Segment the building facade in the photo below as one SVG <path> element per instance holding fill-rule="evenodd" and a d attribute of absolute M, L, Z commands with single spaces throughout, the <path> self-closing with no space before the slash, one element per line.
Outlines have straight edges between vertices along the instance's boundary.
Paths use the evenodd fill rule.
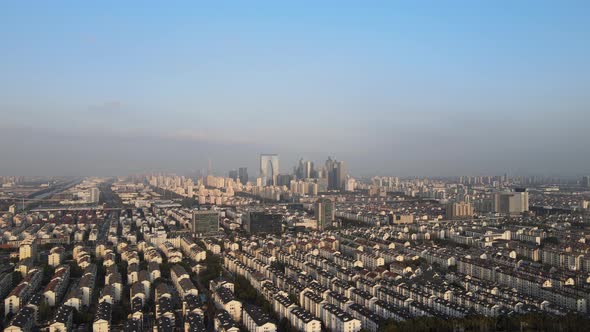
<path fill-rule="evenodd" d="M 263 186 L 270 185 L 277 185 L 277 177 L 279 173 L 279 156 L 276 154 L 261 154 L 260 157 L 260 178 L 261 176 Z"/>
<path fill-rule="evenodd" d="M 193 233 L 201 235 L 214 234 L 218 232 L 219 228 L 219 212 L 210 210 L 206 211 L 194 210 L 192 216 L 191 229 Z"/>

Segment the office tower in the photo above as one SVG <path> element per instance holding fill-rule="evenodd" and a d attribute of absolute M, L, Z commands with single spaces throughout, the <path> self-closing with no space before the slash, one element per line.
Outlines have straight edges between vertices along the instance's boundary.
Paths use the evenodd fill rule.
<path fill-rule="evenodd" d="M 277 185 L 277 177 L 279 173 L 279 156 L 276 154 L 260 154 L 260 176 L 262 179 L 262 183 L 264 186 L 269 185 Z"/>
<path fill-rule="evenodd" d="M 327 227 L 331 227 L 335 219 L 335 205 L 333 201 L 327 198 L 319 198 L 315 204 L 315 217 L 317 221 L 317 230 L 323 230 Z"/>
<path fill-rule="evenodd" d="M 292 179 L 293 181 L 293 176 L 289 174 L 281 174 L 277 176 L 277 185 L 280 186 L 289 186 L 291 181 Z"/>
<path fill-rule="evenodd" d="M 523 188 L 518 188 L 511 192 L 498 192 L 494 194 L 493 207 L 494 212 L 503 214 L 516 215 L 520 214 L 529 210 L 529 199 L 528 192 Z"/>
<path fill-rule="evenodd" d="M 242 222 L 244 229 L 248 232 L 253 234 L 260 233 L 280 233 L 282 230 L 282 220 L 283 218 L 281 214 L 274 214 L 261 211 L 249 211 L 242 214 Z"/>
<path fill-rule="evenodd" d="M 238 171 L 238 176 L 240 181 L 244 186 L 248 181 L 248 175 L 247 168 L 245 167 L 240 167 Z"/>
<path fill-rule="evenodd" d="M 326 178 L 326 180 L 327 180 L 325 168 L 321 166 L 315 171 L 315 177 L 318 179 L 322 179 Z"/>
<path fill-rule="evenodd" d="M 317 174 L 317 173 L 314 168 L 314 163 L 311 161 L 305 161 L 302 159 L 300 159 L 297 167 L 294 168 L 294 174 L 296 177 L 296 179 L 305 179 L 316 178 Z"/>
<path fill-rule="evenodd" d="M 326 175 L 328 180 L 328 190 L 345 190 L 347 182 L 347 171 L 345 162 L 333 160 L 329 157 L 325 164 L 326 171 Z"/>
<path fill-rule="evenodd" d="M 303 178 L 306 179 L 312 178 L 314 173 L 314 167 L 313 162 L 310 161 L 306 161 L 303 166 Z"/>
<path fill-rule="evenodd" d="M 326 177 L 328 181 L 328 190 L 333 190 L 335 186 L 335 180 L 334 165 L 334 161 L 329 156 L 325 163 L 326 175 Z"/>
<path fill-rule="evenodd" d="M 296 178 L 296 179 L 300 179 L 304 178 L 304 162 L 302 157 L 299 161 L 298 166 L 294 168 L 294 174 Z"/>
<path fill-rule="evenodd" d="M 346 166 L 345 162 L 340 161 L 335 163 L 335 180 L 336 178 L 335 189 L 338 190 L 342 190 L 345 188 L 347 173 Z"/>
<path fill-rule="evenodd" d="M 449 203 L 446 208 L 446 213 L 447 219 L 470 218 L 473 216 L 474 211 L 473 207 L 470 203 L 462 201 L 464 202 L 459 202 Z"/>
<path fill-rule="evenodd" d="M 234 180 L 235 181 L 239 180 L 238 179 L 238 171 L 236 170 L 232 170 L 230 171 L 229 172 L 228 177 Z"/>
<path fill-rule="evenodd" d="M 95 188 L 90 188 L 90 192 L 88 200 L 89 203 L 95 204 L 99 202 L 99 200 L 100 192 L 98 188 L 94 187 Z"/>
<path fill-rule="evenodd" d="M 191 231 L 195 234 L 200 236 L 205 235 L 216 234 L 219 230 L 219 212 L 210 210 L 207 211 L 193 210 L 191 226 Z"/>
<path fill-rule="evenodd" d="M 586 188 L 590 188 L 590 176 L 584 176 L 582 179 L 582 186 Z"/>

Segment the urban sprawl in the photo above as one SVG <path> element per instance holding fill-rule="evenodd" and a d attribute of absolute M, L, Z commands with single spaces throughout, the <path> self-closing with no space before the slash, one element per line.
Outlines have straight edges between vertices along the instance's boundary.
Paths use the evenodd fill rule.
<path fill-rule="evenodd" d="M 260 155 L 260 167 L 251 178 L 244 166 L 221 176 L 210 168 L 205 174 L 185 176 L 155 173 L 110 178 L 92 177 L 0 177 L 0 271 L 1 327 L 5 332 L 30 331 L 223 331 L 228 332 L 319 331 L 459 331 L 566 330 L 572 326 L 587 328 L 590 323 L 590 177 L 574 179 L 503 175 L 436 178 L 352 177 L 345 162 L 330 158 L 321 164 L 301 159 L 290 172 L 280 172 L 278 154 Z"/>

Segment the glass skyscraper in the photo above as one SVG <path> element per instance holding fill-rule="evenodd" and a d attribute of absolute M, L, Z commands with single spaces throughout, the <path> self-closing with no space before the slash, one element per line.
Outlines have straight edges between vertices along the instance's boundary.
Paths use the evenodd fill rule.
<path fill-rule="evenodd" d="M 277 177 L 279 173 L 279 156 L 276 154 L 261 154 L 260 159 L 260 176 L 262 179 L 262 185 L 277 185 Z"/>

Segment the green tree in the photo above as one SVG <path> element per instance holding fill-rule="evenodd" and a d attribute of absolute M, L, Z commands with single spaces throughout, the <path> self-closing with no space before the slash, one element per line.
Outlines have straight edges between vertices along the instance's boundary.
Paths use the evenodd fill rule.
<path fill-rule="evenodd" d="M 45 300 L 43 300 L 40 305 L 39 308 L 39 318 L 41 321 L 45 321 L 51 318 L 52 311 L 51 308 L 48 303 L 47 304 Z"/>

